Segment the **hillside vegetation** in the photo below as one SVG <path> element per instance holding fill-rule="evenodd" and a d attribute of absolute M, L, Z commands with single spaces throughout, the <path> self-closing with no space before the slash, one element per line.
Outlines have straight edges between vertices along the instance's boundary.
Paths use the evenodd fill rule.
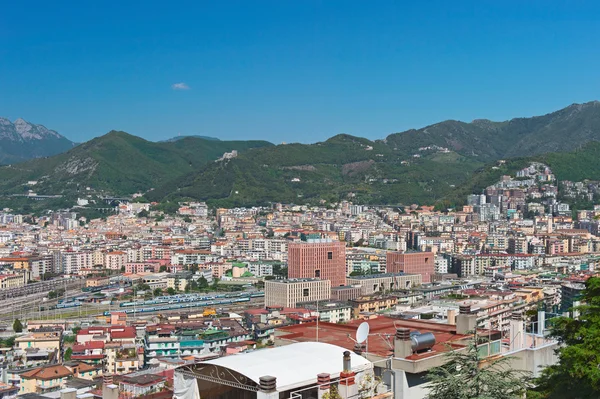
<path fill-rule="evenodd" d="M 153 201 L 203 200 L 218 206 L 247 206 L 272 202 L 301 203 L 316 203 L 346 199 L 369 204 L 437 204 L 451 206 L 462 204 L 469 193 L 480 191 L 504 174 L 510 174 L 534 160 L 549 164 L 559 178 L 572 180 L 599 179 L 600 103 L 591 102 L 584 104 L 575 104 L 547 115 L 497 122 L 478 120 L 472 122 L 446 121 L 420 129 L 392 134 L 382 140 L 370 140 L 345 134 L 340 134 L 320 143 L 276 145 L 263 141 L 221 141 L 210 138 L 184 137 L 164 142 L 155 143 L 121 132 L 113 132 L 80 145 L 63 154 L 0 168 L 0 194 L 26 193 L 30 189 L 40 194 L 67 194 L 72 196 L 88 186 L 103 193 L 121 196 L 143 191 L 145 199 Z M 239 151 L 238 157 L 215 162 L 224 152 Z M 38 181 L 34 187 L 28 181 Z"/>

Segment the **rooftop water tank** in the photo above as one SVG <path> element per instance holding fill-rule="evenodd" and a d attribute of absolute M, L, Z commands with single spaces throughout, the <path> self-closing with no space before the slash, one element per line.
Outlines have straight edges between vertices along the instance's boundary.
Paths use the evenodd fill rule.
<path fill-rule="evenodd" d="M 434 334 L 429 332 L 429 333 L 420 334 L 411 336 L 411 347 L 414 352 L 416 352 L 424 350 L 429 349 L 435 345 L 436 341 Z"/>

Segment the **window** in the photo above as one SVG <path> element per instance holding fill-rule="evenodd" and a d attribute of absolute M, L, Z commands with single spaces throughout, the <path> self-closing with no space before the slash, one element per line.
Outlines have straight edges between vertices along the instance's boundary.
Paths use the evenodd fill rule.
<path fill-rule="evenodd" d="M 305 297 L 309 296 L 309 290 L 308 288 L 304 288 L 303 291 L 303 296 Z"/>
<path fill-rule="evenodd" d="M 332 252 L 328 252 L 327 254 L 327 258 L 328 260 L 332 260 L 333 258 L 333 254 Z"/>
<path fill-rule="evenodd" d="M 315 270 L 315 276 L 316 278 L 320 278 L 320 270 Z"/>

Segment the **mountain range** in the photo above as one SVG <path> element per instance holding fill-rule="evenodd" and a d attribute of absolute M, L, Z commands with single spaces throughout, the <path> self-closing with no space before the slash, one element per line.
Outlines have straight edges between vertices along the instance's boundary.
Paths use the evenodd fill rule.
<path fill-rule="evenodd" d="M 148 201 L 204 200 L 216 206 L 236 206 L 274 202 L 314 203 L 344 199 L 373 204 L 430 204 L 442 202 L 450 206 L 464 201 L 464 196 L 491 183 L 491 179 L 533 160 L 543 160 L 553 168 L 558 177 L 572 180 L 600 178 L 600 162 L 595 161 L 600 148 L 600 103 L 595 101 L 583 104 L 575 104 L 545 115 L 499 122 L 476 120 L 469 123 L 449 120 L 419 129 L 392 134 L 381 140 L 373 140 L 341 134 L 319 143 L 274 145 L 265 141 L 222 141 L 211 138 L 186 137 L 155 143 L 121 132 L 112 132 L 82 144 L 62 154 L 8 166 L 0 167 L 0 194 L 20 194 L 32 189 L 41 194 L 61 194 L 74 197 L 83 186 L 115 195 L 128 195 L 140 191 Z M 225 152 L 238 151 L 237 155 L 218 160 Z M 501 159 L 506 160 L 502 168 L 492 167 Z M 34 188 L 28 185 L 29 180 L 37 182 Z"/>
<path fill-rule="evenodd" d="M 69 140 L 55 131 L 46 128 L 45 126 L 31 123 L 20 118 L 12 122 L 5 118 L 0 117 L 0 164 L 6 164 L 25 161 L 29 159 L 50 156 L 58 154 L 73 148 L 74 143 Z"/>

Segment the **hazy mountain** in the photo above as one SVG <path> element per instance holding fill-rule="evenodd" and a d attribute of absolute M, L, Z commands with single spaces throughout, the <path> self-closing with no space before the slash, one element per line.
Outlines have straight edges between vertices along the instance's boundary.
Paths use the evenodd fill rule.
<path fill-rule="evenodd" d="M 66 151 L 72 148 L 74 144 L 72 142 L 53 130 L 48 129 L 44 126 L 30 123 L 20 118 L 12 122 L 5 118 L 0 117 L 0 164 L 14 163 L 34 158 L 50 156 Z"/>

